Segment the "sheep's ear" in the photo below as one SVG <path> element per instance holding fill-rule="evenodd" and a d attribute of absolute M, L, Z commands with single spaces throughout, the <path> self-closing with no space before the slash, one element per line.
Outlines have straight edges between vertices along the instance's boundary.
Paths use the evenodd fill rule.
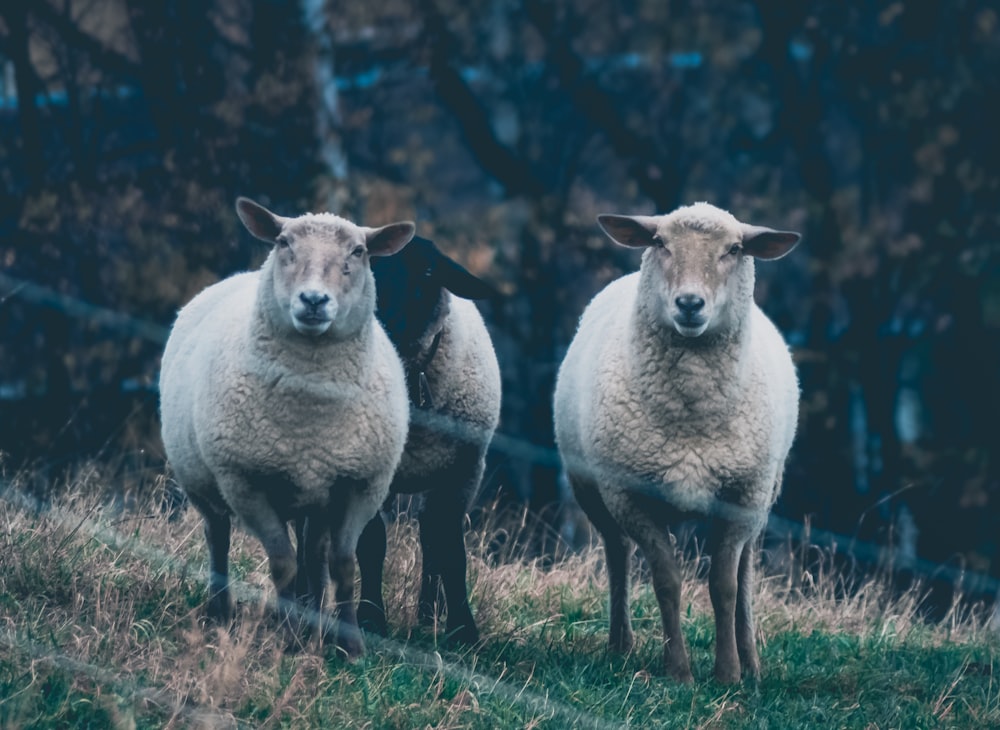
<path fill-rule="evenodd" d="M 399 252 L 415 236 L 415 224 L 409 221 L 390 224 L 379 228 L 361 227 L 366 239 L 367 250 L 371 256 L 390 256 Z"/>
<path fill-rule="evenodd" d="M 798 243 L 801 237 L 799 233 L 788 231 L 781 231 L 765 227 L 743 224 L 743 249 L 745 253 L 763 260 L 772 260 L 781 258 L 791 251 Z"/>
<path fill-rule="evenodd" d="M 443 286 L 454 294 L 465 299 L 476 300 L 490 299 L 498 296 L 498 292 L 489 284 L 472 274 L 459 264 L 443 254 L 439 252 L 439 259 L 435 268 L 435 275 Z"/>
<path fill-rule="evenodd" d="M 658 218 L 651 216 L 626 216 L 610 214 L 600 214 L 597 218 L 599 224 L 607 235 L 618 244 L 632 248 L 642 248 L 657 245 L 656 236 Z"/>
<path fill-rule="evenodd" d="M 250 199 L 243 197 L 238 197 L 236 203 L 236 210 L 240 219 L 248 231 L 255 237 L 263 241 L 273 244 L 287 219 L 277 215 Z"/>

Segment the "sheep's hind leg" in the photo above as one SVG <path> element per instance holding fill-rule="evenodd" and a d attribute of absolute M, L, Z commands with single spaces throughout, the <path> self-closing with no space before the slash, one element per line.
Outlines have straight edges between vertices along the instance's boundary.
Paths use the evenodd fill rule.
<path fill-rule="evenodd" d="M 386 553 L 386 529 L 383 515 L 380 510 L 366 525 L 359 539 L 356 552 L 361 578 L 361 596 L 357 611 L 359 627 L 367 631 L 382 635 L 387 634 L 387 625 L 383 594 L 383 572 Z"/>
<path fill-rule="evenodd" d="M 229 590 L 228 557 L 230 547 L 231 521 L 228 513 L 216 509 L 206 501 L 196 496 L 188 495 L 189 499 L 203 517 L 205 535 L 209 553 L 209 597 L 206 609 L 209 619 L 223 625 L 229 624 L 232 619 L 232 604 Z"/>
<path fill-rule="evenodd" d="M 754 579 L 756 555 L 756 540 L 750 540 L 743 548 L 738 567 L 735 626 L 737 648 L 744 675 L 748 677 L 759 676 L 760 666 L 756 645 L 755 626 L 753 612 Z"/>
<path fill-rule="evenodd" d="M 423 563 L 420 614 L 423 622 L 434 622 L 440 614 L 442 588 L 447 610 L 447 634 L 449 639 L 467 644 L 475 644 L 479 639 L 479 633 L 468 601 L 467 578 L 467 560 L 464 536 L 464 525 L 469 493 L 474 490 L 467 485 L 478 483 L 483 468 L 480 463 L 472 480 L 463 469 L 465 476 L 452 482 L 466 485 L 464 490 L 441 488 L 429 492 L 419 515 L 419 524 Z"/>
<path fill-rule="evenodd" d="M 630 547 L 626 536 L 605 506 L 593 483 L 569 472 L 569 478 L 576 500 L 601 536 L 605 552 L 610 594 L 609 607 L 610 617 L 609 648 L 613 651 L 624 653 L 630 652 L 634 644 L 634 635 L 631 627 L 629 601 L 629 569 Z"/>
<path fill-rule="evenodd" d="M 302 609 L 306 611 L 306 623 L 319 639 L 323 638 L 326 630 L 323 609 L 323 599 L 327 583 L 328 569 L 327 563 L 330 547 L 330 536 L 325 516 L 313 514 L 305 519 L 302 531 L 302 549 L 299 553 L 302 557 L 300 573 L 304 572 L 307 589 L 305 596 L 297 590 Z M 296 584 L 303 582 L 297 577 Z"/>
<path fill-rule="evenodd" d="M 720 533 L 711 550 L 711 566 L 709 574 L 709 590 L 715 616 L 716 642 L 715 677 L 717 681 L 724 683 L 734 683 L 740 680 L 740 663 L 738 655 L 736 633 L 736 612 L 738 588 L 737 575 L 744 544 L 727 539 L 725 525 L 715 525 L 715 529 Z"/>

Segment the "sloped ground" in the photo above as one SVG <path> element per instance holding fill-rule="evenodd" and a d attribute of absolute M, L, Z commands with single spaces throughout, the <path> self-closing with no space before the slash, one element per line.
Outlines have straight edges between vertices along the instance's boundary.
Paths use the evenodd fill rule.
<path fill-rule="evenodd" d="M 234 533 L 232 559 L 239 600 L 238 619 L 231 632 L 205 626 L 202 616 L 206 559 L 199 516 L 189 509 L 172 522 L 162 510 L 163 479 L 143 486 L 143 499 L 107 502 L 94 476 L 83 478 L 42 512 L 9 488 L 0 500 L 0 727 L 135 727 L 584 728 L 624 727 L 805 728 L 1000 727 L 999 642 L 973 612 L 930 627 L 916 619 L 916 593 L 895 600 L 875 581 L 838 600 L 835 580 L 818 569 L 763 579 L 756 599 L 764 674 L 758 683 L 729 687 L 711 681 L 714 627 L 700 559 L 688 563 L 685 629 L 694 665 L 695 685 L 679 686 L 661 674 L 659 609 L 636 561 L 633 612 L 638 647 L 625 658 L 607 653 L 606 587 L 600 548 L 564 555 L 549 566 L 523 559 L 523 537 L 532 527 L 524 516 L 488 516 L 484 528 L 469 534 L 471 594 L 484 639 L 478 648 L 449 647 L 440 631 L 415 625 L 420 550 L 412 522 L 404 518 L 391 525 L 386 592 L 391 636 L 369 639 L 369 654 L 352 665 L 315 647 L 291 653 L 268 608 L 272 595 L 262 550 L 243 532 Z"/>

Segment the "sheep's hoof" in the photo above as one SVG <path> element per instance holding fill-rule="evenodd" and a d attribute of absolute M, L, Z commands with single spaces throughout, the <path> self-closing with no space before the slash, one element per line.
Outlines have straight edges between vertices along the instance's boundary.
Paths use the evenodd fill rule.
<path fill-rule="evenodd" d="M 685 684 L 689 684 L 693 683 L 693 676 L 688 662 L 672 662 L 666 658 L 666 672 L 671 678 L 679 683 Z"/>
<path fill-rule="evenodd" d="M 365 645 L 359 631 L 355 628 L 351 635 L 341 634 L 337 641 L 337 648 L 338 654 L 342 655 L 347 661 L 352 661 L 362 656 L 365 652 Z"/>
<path fill-rule="evenodd" d="M 357 624 L 349 623 L 342 620 L 337 623 L 335 631 L 335 642 L 337 654 L 349 661 L 356 659 L 365 653 L 365 643 L 360 629 Z"/>
<path fill-rule="evenodd" d="M 614 653 L 627 654 L 631 652 L 634 646 L 634 633 L 629 629 L 621 632 L 613 632 L 609 638 L 609 650 Z"/>
<path fill-rule="evenodd" d="M 370 602 L 363 601 L 358 605 L 357 612 L 357 618 L 359 627 L 364 631 L 382 636 L 387 636 L 387 623 L 384 610 Z"/>
<path fill-rule="evenodd" d="M 735 684 L 740 682 L 741 676 L 739 666 L 725 666 L 716 664 L 714 673 L 715 679 L 718 683 L 725 684 Z"/>
<path fill-rule="evenodd" d="M 207 617 L 210 621 L 221 626 L 227 626 L 231 624 L 233 619 L 233 612 L 231 603 L 228 594 L 221 593 L 217 593 L 209 599 L 206 608 Z"/>

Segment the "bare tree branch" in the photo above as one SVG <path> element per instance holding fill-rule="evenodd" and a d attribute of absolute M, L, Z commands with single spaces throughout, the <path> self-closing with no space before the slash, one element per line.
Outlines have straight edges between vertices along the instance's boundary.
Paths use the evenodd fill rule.
<path fill-rule="evenodd" d="M 456 44 L 446 20 L 436 7 L 433 0 L 422 0 L 427 40 L 430 50 L 430 77 L 441 100 L 457 121 L 470 151 L 485 171 L 497 180 L 510 196 L 540 196 L 549 192 L 536 171 L 523 159 L 517 156 L 497 139 L 486 110 L 451 62 L 452 50 Z"/>
<path fill-rule="evenodd" d="M 628 161 L 629 171 L 643 193 L 653 201 L 658 210 L 669 210 L 677 205 L 686 175 L 679 165 L 669 166 L 662 164 L 655 141 L 632 130 L 617 112 L 618 104 L 615 99 L 597 84 L 595 80 L 585 74 L 584 63 L 572 48 L 567 34 L 561 32 L 555 10 L 550 0 L 535 0 L 527 3 L 526 9 L 529 18 L 546 42 L 550 61 L 562 85 L 582 115 L 597 129 L 605 134 L 616 153 Z"/>
<path fill-rule="evenodd" d="M 63 40 L 68 45 L 84 52 L 95 66 L 124 80 L 135 81 L 141 77 L 141 65 L 126 55 L 107 46 L 90 34 L 83 31 L 68 17 L 45 1 L 29 3 L 30 12 L 36 19 L 52 28 Z"/>

